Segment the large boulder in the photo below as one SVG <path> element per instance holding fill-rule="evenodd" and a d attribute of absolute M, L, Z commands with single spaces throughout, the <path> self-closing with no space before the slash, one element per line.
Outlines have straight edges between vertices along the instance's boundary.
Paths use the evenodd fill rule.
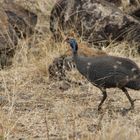
<path fill-rule="evenodd" d="M 59 0 L 54 6 L 51 12 L 50 19 L 50 29 L 52 32 L 55 39 L 57 40 L 61 39 L 63 34 L 67 35 L 69 32 L 73 31 L 84 40 L 90 43 L 95 43 L 93 44 L 99 45 L 103 44 L 105 46 L 109 44 L 109 43 L 113 41 L 111 40 L 118 41 L 126 40 L 130 42 L 136 42 L 139 46 L 140 38 L 140 21 L 122 11 L 117 7 L 115 5 L 103 0 L 94 0 L 90 1 L 84 0 Z"/>
<path fill-rule="evenodd" d="M 127 8 L 128 9 L 133 8 L 131 9 L 135 8 L 134 9 L 138 7 L 139 3 L 138 0 L 104 0 L 114 4 L 118 7 L 119 7 L 123 10 L 125 10 Z"/>
<path fill-rule="evenodd" d="M 2 68 L 6 65 L 12 64 L 11 63 L 11 59 L 13 56 L 15 52 L 16 46 L 18 44 L 18 40 L 21 39 L 31 36 L 34 32 L 35 29 L 34 29 L 37 22 L 37 15 L 33 13 L 14 3 L 10 3 L 3 3 L 0 7 L 0 64 Z"/>
<path fill-rule="evenodd" d="M 34 29 L 37 23 L 37 15 L 34 13 L 22 7 L 15 3 L 11 3 L 7 2 L 9 3 L 4 3 L 3 6 L 2 6 L 8 18 L 8 21 L 12 27 L 13 27 L 16 32 L 19 38 L 25 37 L 24 38 L 33 34 L 34 33 Z"/>

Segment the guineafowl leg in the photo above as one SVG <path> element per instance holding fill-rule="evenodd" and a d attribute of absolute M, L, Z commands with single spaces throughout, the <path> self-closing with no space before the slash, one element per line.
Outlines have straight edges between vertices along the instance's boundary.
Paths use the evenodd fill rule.
<path fill-rule="evenodd" d="M 103 97 L 99 105 L 98 106 L 98 110 L 100 110 L 102 105 L 107 97 L 107 94 L 105 89 L 101 89 L 103 96 Z"/>
<path fill-rule="evenodd" d="M 131 105 L 130 109 L 134 109 L 134 101 L 136 100 L 132 100 L 132 99 L 128 93 L 128 92 L 124 87 L 122 88 L 121 88 L 123 92 L 124 92 L 128 99 L 131 104 Z"/>

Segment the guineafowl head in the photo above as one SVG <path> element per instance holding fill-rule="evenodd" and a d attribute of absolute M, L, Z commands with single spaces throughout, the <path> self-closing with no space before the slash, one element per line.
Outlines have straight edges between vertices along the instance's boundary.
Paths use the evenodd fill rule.
<path fill-rule="evenodd" d="M 68 38 L 67 37 L 66 42 L 69 43 L 73 51 L 73 53 L 77 53 L 78 49 L 78 45 L 76 41 L 77 40 L 72 38 Z"/>

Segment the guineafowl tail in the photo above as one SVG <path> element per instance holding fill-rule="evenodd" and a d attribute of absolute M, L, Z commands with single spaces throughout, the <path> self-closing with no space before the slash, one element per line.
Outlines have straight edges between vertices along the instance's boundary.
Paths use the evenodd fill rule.
<path fill-rule="evenodd" d="M 136 90 L 140 90 L 140 78 L 138 79 L 137 79 L 133 81 L 128 82 L 126 86 L 126 87 Z"/>

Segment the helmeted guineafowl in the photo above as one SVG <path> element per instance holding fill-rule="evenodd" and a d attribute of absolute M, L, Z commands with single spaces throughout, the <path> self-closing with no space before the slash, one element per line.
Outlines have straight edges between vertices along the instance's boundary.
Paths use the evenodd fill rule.
<path fill-rule="evenodd" d="M 103 97 L 98 107 L 99 111 L 100 110 L 103 103 L 107 97 L 106 88 L 110 88 L 117 87 L 123 91 L 129 100 L 131 104 L 130 110 L 134 108 L 134 101 L 136 100 L 132 100 L 128 93 L 126 88 L 130 88 L 135 90 L 139 90 L 140 88 L 140 70 L 136 63 L 135 63 L 129 59 L 120 57 L 112 56 L 105 56 L 107 55 L 92 57 L 87 57 L 79 56 L 77 52 L 78 52 L 78 45 L 75 39 L 67 38 L 66 40 L 70 45 L 72 49 L 73 54 L 73 58 L 77 68 L 79 72 L 87 78 L 91 83 L 97 87 L 102 91 Z"/>

